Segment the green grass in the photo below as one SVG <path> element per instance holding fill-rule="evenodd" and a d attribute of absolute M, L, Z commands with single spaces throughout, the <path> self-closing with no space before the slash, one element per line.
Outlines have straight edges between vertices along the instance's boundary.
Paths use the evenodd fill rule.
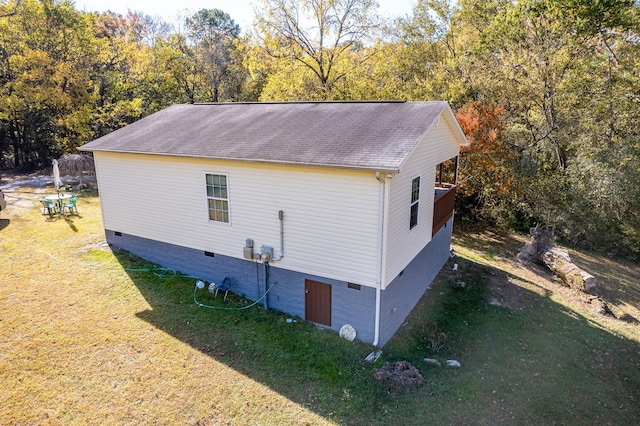
<path fill-rule="evenodd" d="M 3 268 L 0 295 L 0 424 L 343 424 L 347 425 L 428 424 L 636 424 L 640 418 L 640 337 L 638 292 L 639 266 L 600 258 L 587 253 L 576 253 L 574 260 L 598 276 L 604 298 L 625 313 L 626 321 L 595 315 L 580 297 L 551 279 L 543 270 L 526 269 L 512 261 L 523 237 L 482 231 L 457 232 L 454 244 L 458 255 L 443 270 L 400 331 L 385 347 L 381 358 L 373 365 L 363 360 L 373 347 L 363 343 L 346 341 L 299 319 L 287 324 L 288 314 L 256 307 L 237 312 L 200 308 L 193 301 L 194 279 L 177 277 L 162 278 L 149 272 L 154 266 L 123 252 L 112 252 L 104 247 L 99 201 L 92 193 L 83 194 L 77 203 L 81 216 L 47 222 L 36 207 L 11 208 L 14 199 L 34 197 L 29 188 L 9 196 L 9 209 L 0 216 L 0 264 Z M 394 360 L 408 360 L 425 375 L 426 385 L 415 391 L 390 391 L 373 379 L 375 368 Z M 461 369 L 427 366 L 424 357 L 460 360 Z M 196 294 L 200 303 L 221 304 L 203 289 Z M 239 307 L 249 302 L 231 295 L 224 306 Z M 437 353 L 431 346 L 435 335 L 440 339 Z M 460 264 L 457 272 L 451 269 L 452 262 Z"/>

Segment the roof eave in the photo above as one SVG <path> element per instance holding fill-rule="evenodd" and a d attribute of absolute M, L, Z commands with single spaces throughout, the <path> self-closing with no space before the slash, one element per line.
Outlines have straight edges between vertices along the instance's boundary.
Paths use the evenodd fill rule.
<path fill-rule="evenodd" d="M 77 150 L 89 152 L 101 152 L 126 154 L 160 156 L 186 158 L 203 159 L 223 161 L 232 161 L 250 163 L 285 165 L 293 166 L 326 168 L 347 170 L 362 171 L 382 172 L 399 173 L 401 167 L 386 165 L 379 166 L 373 165 L 357 165 L 335 164 L 323 163 L 301 162 L 260 159 L 253 159 L 226 157 L 215 157 L 211 156 L 165 153 L 157 153 L 117 150 L 95 149 L 87 149 L 80 146 Z"/>

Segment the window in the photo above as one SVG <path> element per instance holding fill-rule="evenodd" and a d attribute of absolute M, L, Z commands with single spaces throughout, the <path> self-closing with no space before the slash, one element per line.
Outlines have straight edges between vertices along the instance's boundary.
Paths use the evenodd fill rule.
<path fill-rule="evenodd" d="M 411 196 L 410 219 L 410 229 L 413 229 L 418 223 L 419 204 L 420 186 L 420 176 L 419 176 L 412 179 L 411 188 Z"/>
<path fill-rule="evenodd" d="M 217 174 L 206 174 L 206 183 L 208 204 L 209 216 L 209 220 L 220 222 L 229 223 L 228 189 L 227 175 Z"/>

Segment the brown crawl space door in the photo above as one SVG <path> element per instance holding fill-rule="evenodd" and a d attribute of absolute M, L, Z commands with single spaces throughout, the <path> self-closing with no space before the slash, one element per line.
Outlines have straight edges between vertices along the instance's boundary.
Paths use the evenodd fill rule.
<path fill-rule="evenodd" d="M 305 280 L 305 316 L 306 320 L 324 325 L 331 326 L 331 285 L 311 280 Z"/>

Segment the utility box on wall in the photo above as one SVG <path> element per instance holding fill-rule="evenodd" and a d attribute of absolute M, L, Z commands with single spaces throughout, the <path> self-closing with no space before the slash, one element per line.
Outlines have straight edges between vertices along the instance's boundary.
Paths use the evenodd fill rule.
<path fill-rule="evenodd" d="M 263 261 L 267 262 L 272 260 L 274 256 L 274 251 L 273 247 L 263 245 L 261 248 L 261 257 Z"/>
<path fill-rule="evenodd" d="M 248 260 L 252 260 L 253 258 L 253 240 L 251 239 L 246 239 L 245 247 L 243 249 L 243 257 Z"/>

